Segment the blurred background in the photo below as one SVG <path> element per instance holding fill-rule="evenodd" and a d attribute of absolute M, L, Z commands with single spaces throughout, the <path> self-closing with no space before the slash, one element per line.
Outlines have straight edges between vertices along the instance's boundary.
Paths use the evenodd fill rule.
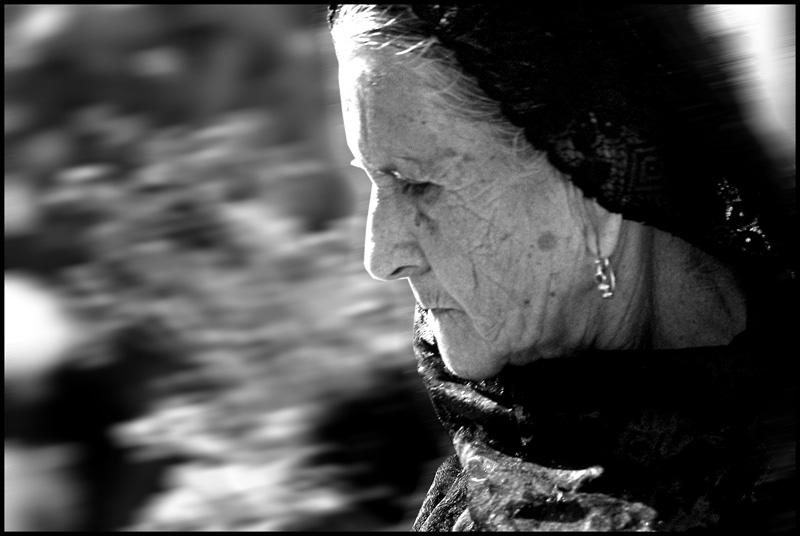
<path fill-rule="evenodd" d="M 405 282 L 378 283 L 362 269 L 363 241 L 369 184 L 362 172 L 351 167 L 341 122 L 334 56 L 322 5 L 5 5 L 5 227 L 5 530 L 226 530 L 408 530 L 442 457 L 450 452 L 417 374 L 411 346 L 413 298 Z"/>

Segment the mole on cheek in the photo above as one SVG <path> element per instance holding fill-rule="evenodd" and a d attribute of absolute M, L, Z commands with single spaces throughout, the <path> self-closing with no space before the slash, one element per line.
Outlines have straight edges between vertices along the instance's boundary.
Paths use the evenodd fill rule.
<path fill-rule="evenodd" d="M 537 242 L 538 247 L 543 251 L 548 251 L 554 249 L 557 243 L 558 238 L 552 233 L 548 231 L 541 234 L 538 239 Z"/>

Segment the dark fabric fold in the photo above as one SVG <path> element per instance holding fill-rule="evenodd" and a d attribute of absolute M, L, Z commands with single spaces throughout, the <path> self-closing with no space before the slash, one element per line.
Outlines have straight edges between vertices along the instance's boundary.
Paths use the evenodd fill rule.
<path fill-rule="evenodd" d="M 728 346 L 670 351 L 591 352 L 580 356 L 540 361 L 524 367 L 508 367 L 493 379 L 472 383 L 447 372 L 426 322 L 426 312 L 418 309 L 415 325 L 415 350 L 420 371 L 438 416 L 453 439 L 457 454 L 441 467 L 415 525 L 415 530 L 641 530 L 680 531 L 694 529 L 756 528 L 783 523 L 779 496 L 769 491 L 794 480 L 794 466 L 785 462 L 795 446 L 785 437 L 794 426 L 794 413 L 788 409 L 786 395 L 794 391 L 775 378 L 783 374 L 753 348 L 753 342 L 744 334 Z M 576 485 L 564 485 L 564 478 L 575 478 Z"/>

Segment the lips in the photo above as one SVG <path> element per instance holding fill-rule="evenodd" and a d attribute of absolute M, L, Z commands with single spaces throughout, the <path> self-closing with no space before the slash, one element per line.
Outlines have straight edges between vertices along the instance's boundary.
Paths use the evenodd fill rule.
<path fill-rule="evenodd" d="M 409 278 L 409 283 L 416 299 L 418 306 L 424 310 L 436 312 L 451 310 L 460 310 L 447 293 L 438 290 L 438 286 L 434 282 L 424 278 Z"/>
<path fill-rule="evenodd" d="M 424 310 L 432 312 L 436 312 L 451 311 L 456 310 L 455 308 L 447 306 L 441 306 L 437 304 L 431 304 L 423 302 L 417 302 L 420 307 Z"/>
<path fill-rule="evenodd" d="M 412 286 L 412 290 L 414 290 L 416 301 L 421 309 L 431 311 L 436 311 L 451 310 L 455 308 L 451 304 L 444 302 L 439 298 L 443 297 L 438 293 L 426 293 L 430 296 L 432 295 L 435 297 L 428 299 L 424 299 L 419 296 L 420 293 Z"/>

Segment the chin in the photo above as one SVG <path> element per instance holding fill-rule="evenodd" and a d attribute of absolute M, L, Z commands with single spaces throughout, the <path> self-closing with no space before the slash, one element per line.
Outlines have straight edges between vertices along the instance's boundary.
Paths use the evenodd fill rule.
<path fill-rule="evenodd" d="M 434 312 L 429 318 L 440 354 L 447 369 L 454 375 L 466 380 L 478 381 L 485 380 L 497 375 L 508 363 L 508 354 L 504 352 L 496 352 L 496 345 L 483 338 L 476 332 L 470 319 L 463 312 L 447 310 Z"/>
<path fill-rule="evenodd" d="M 452 352 L 448 345 L 440 342 L 439 348 L 444 364 L 451 373 L 465 380 L 478 381 L 486 380 L 495 376 L 508 364 L 508 359 L 491 356 L 485 353 L 475 353 L 460 351 Z"/>

